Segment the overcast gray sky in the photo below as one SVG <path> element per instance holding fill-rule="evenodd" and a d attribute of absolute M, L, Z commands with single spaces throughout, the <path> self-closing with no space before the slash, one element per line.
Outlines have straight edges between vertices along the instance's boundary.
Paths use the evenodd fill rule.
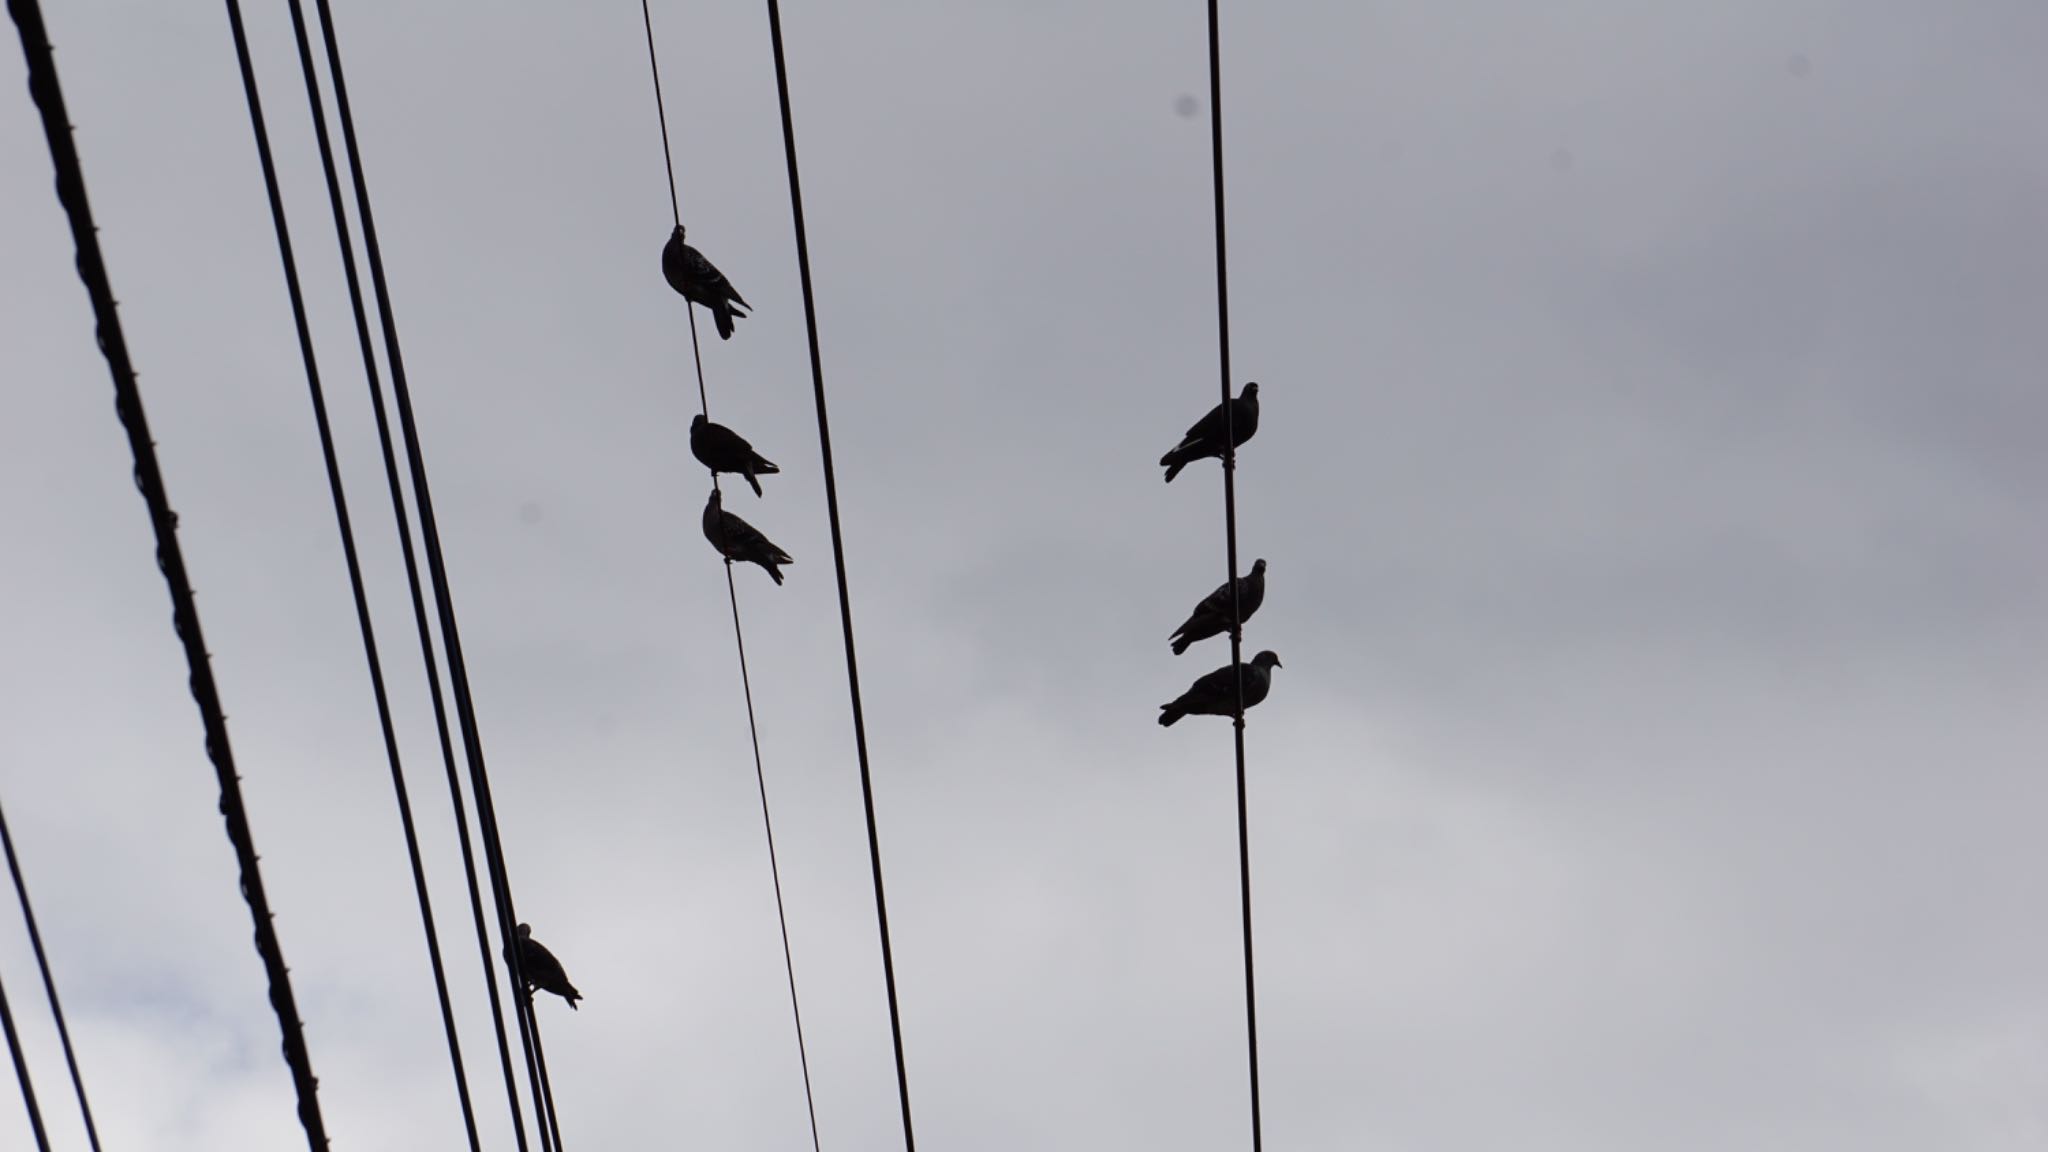
<path fill-rule="evenodd" d="M 1248 734 L 1269 1147 L 1353 1151 L 2038 1150 L 2048 1146 L 2048 11 L 2030 0 L 1226 4 L 1225 89 L 1236 381 L 1259 380 L 1265 408 L 1239 488 L 1244 561 L 1270 560 L 1269 597 L 1247 640 L 1284 657 Z M 826 365 L 918 1133 L 930 1148 L 1240 1150 L 1248 1145 L 1229 725 L 1199 717 L 1162 731 L 1155 707 L 1228 658 L 1223 640 L 1175 658 L 1166 635 L 1223 574 L 1218 473 L 1201 465 L 1168 488 L 1153 462 L 1216 397 L 1204 16 L 1200 4 L 790 2 L 785 8 Z M 341 4 L 338 17 L 520 908 L 588 998 L 539 1004 L 569 1147 L 799 1148 L 807 1138 L 720 565 L 697 531 L 705 482 L 685 435 L 695 406 L 681 302 L 661 283 L 657 255 L 670 223 L 636 6 L 617 4 Z M 445 1150 L 461 1143 L 457 1107 L 224 12 L 216 5 L 103 0 L 47 5 L 103 239 L 215 661 L 336 1149 Z M 39 128 L 12 43 L 0 53 L 0 787 L 38 900 L 108 1149 L 272 1151 L 300 1139 L 214 789 Z M 731 505 L 797 557 L 776 589 L 757 569 L 739 571 L 827 1149 L 898 1145 L 880 976 L 764 9 L 754 2 L 655 5 L 686 223 L 756 309 L 732 341 L 707 344 L 712 413 L 783 466 Z M 249 7 L 488 1141 L 510 1146 L 422 677 L 284 5 Z M 82 1148 L 24 936 L 0 911 L 0 959 L 62 1148 Z M 0 1148 L 28 1147 L 25 1119 L 0 1090 Z"/>

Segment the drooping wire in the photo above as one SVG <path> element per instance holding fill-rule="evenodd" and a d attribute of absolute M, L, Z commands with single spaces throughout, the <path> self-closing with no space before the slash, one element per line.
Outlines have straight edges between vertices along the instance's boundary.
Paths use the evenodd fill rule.
<path fill-rule="evenodd" d="M 0 981 L 0 1032 L 4 1032 L 32 1130 L 37 1143 L 38 1152 L 51 1152 L 51 1145 L 42 1117 L 23 1047 L 5 991 L 4 981 Z"/>
<path fill-rule="evenodd" d="M 513 995 L 514 1011 L 537 1113 L 545 1116 L 545 1124 L 537 1124 L 542 1152 L 560 1152 L 558 1121 L 551 1110 L 552 1092 L 544 1085 L 533 1030 L 533 1014 L 514 930 L 518 923 L 464 655 L 399 339 L 336 33 L 329 0 L 315 0 L 342 135 L 391 379 L 392 399 L 397 410 L 438 618 L 445 646 L 450 684 L 473 792 Z M 302 0 L 288 0 L 301 43 L 302 63 L 306 56 Z M 330 148 L 321 157 L 331 179 L 334 169 Z M 493 971 L 486 955 L 486 976 Z"/>
<path fill-rule="evenodd" d="M 814 298 L 780 12 L 778 0 L 766 0 L 791 198 L 792 218 L 806 326 L 823 473 L 848 676 L 848 685 L 869 845 L 871 867 L 906 1152 L 915 1152 L 911 1107 L 881 861 L 849 593 Z"/>
<path fill-rule="evenodd" d="M 792 1012 L 814 1152 L 821 1152 L 821 1143 L 793 963 L 793 955 L 775 844 L 758 727 L 731 558 L 724 563 L 756 777 Z M 641 0 L 648 47 L 674 218 L 679 227 L 681 222 L 672 154 L 670 147 L 648 0 Z M 708 422 L 708 396 L 694 306 L 686 305 L 701 410 Z M 714 490 L 720 490 L 717 472 L 711 474 Z"/>
<path fill-rule="evenodd" d="M 47 955 L 42 942 L 23 874 L 5 817 L 4 810 L 0 810 L 0 849 L 4 851 L 9 870 L 18 898 L 33 953 L 37 963 L 92 1152 L 101 1152 L 96 1127 Z"/>
<path fill-rule="evenodd" d="M 97 322 L 97 341 L 108 362 L 116 396 L 116 410 L 128 437 L 135 462 L 135 480 L 148 508 L 157 547 L 157 559 L 171 595 L 175 631 L 185 651 L 191 690 L 200 713 L 221 794 L 220 808 L 239 867 L 241 888 L 253 922 L 255 943 L 267 974 L 271 1003 L 281 1028 L 283 1052 L 293 1078 L 299 1118 L 312 1152 L 325 1152 L 327 1140 L 317 1097 L 317 1086 L 248 821 L 217 686 L 212 673 L 190 581 L 176 533 L 177 518 L 169 502 L 97 236 L 44 22 L 37 0 L 8 0 L 8 9 L 18 27 L 27 63 L 30 92 L 39 109 L 56 172 L 56 191 L 67 215 L 77 251 L 77 269 L 90 297 Z"/>
<path fill-rule="evenodd" d="M 1262 1152 L 1262 1117 L 1259 1072 L 1245 745 L 1245 715 L 1242 652 L 1243 619 L 1240 601 L 1234 473 L 1236 448 L 1230 355 L 1220 63 L 1219 0 L 1207 1 L 1220 376 L 1222 409 L 1225 415 L 1225 451 L 1222 457 L 1228 577 L 1232 609 L 1231 652 L 1236 694 L 1233 728 L 1235 751 L 1236 789 L 1251 1122 L 1253 1152 Z"/>
<path fill-rule="evenodd" d="M 378 720 L 389 766 L 464 1125 L 472 1152 L 481 1152 L 481 1142 L 467 1078 L 412 810 L 360 563 L 308 321 L 306 307 L 239 0 L 225 0 L 285 278 L 369 674 Z M 333 208 L 339 209 L 338 189 Z"/>
<path fill-rule="evenodd" d="M 302 8 L 295 0 L 290 6 L 297 48 L 315 132 L 361 354 L 365 370 L 411 598 L 415 627 L 420 645 L 463 862 L 472 915 L 517 1146 L 525 1152 L 527 1143 L 519 1102 L 519 1093 L 506 1032 L 475 864 L 436 661 L 388 419 L 385 413 L 373 342 L 353 248 L 346 225 L 346 212 Z"/>

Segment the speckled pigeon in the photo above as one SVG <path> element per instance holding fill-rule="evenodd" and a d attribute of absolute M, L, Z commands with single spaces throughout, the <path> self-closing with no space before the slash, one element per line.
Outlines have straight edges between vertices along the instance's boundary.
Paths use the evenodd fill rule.
<path fill-rule="evenodd" d="M 756 529 L 739 517 L 722 509 L 722 496 L 715 487 L 707 502 L 703 516 L 703 531 L 706 538 L 727 560 L 756 563 L 767 570 L 777 586 L 785 582 L 778 565 L 793 563 L 793 559 Z"/>
<path fill-rule="evenodd" d="M 1259 418 L 1258 383 L 1248 381 L 1239 397 L 1232 401 L 1232 415 L 1226 418 L 1224 407 L 1220 403 L 1189 429 L 1183 440 L 1159 460 L 1167 469 L 1165 480 L 1170 483 L 1185 466 L 1197 460 L 1224 456 L 1226 436 L 1234 431 L 1235 441 L 1232 447 L 1241 446 L 1256 433 Z M 1226 430 L 1227 419 L 1231 426 Z"/>
<path fill-rule="evenodd" d="M 553 993 L 565 998 L 572 1010 L 576 1008 L 581 995 L 569 981 L 561 963 L 547 948 L 531 938 L 531 926 L 522 922 L 517 926 L 518 964 L 530 994 L 535 989 Z M 511 963 L 511 949 L 507 947 L 507 962 Z"/>
<path fill-rule="evenodd" d="M 1192 714 L 1234 716 L 1236 711 L 1237 689 L 1232 666 L 1225 666 L 1201 677 L 1176 700 L 1161 706 L 1160 725 L 1169 727 L 1184 716 Z M 1275 652 L 1268 650 L 1257 654 L 1250 663 L 1243 666 L 1243 702 L 1247 710 L 1265 699 L 1271 687 L 1271 669 L 1282 665 Z"/>
<path fill-rule="evenodd" d="M 1192 643 L 1231 631 L 1232 603 L 1230 582 L 1226 581 L 1201 602 L 1171 638 L 1172 650 L 1176 655 L 1183 654 Z M 1243 621 L 1248 621 L 1261 605 L 1265 591 L 1266 560 L 1258 558 L 1249 573 L 1238 578 L 1238 607 Z"/>
<path fill-rule="evenodd" d="M 720 339 L 731 339 L 735 316 L 745 317 L 750 306 L 742 299 L 724 274 L 696 249 L 685 242 L 685 228 L 679 223 L 662 251 L 662 272 L 669 285 L 688 300 L 712 311 Z M 742 311 L 734 312 L 737 304 Z"/>
<path fill-rule="evenodd" d="M 693 456 L 715 473 L 735 473 L 743 476 L 758 496 L 762 496 L 762 489 L 756 478 L 758 474 L 774 474 L 780 471 L 778 466 L 759 455 L 747 440 L 725 426 L 711 422 L 701 413 L 693 418 L 690 433 L 690 446 Z"/>

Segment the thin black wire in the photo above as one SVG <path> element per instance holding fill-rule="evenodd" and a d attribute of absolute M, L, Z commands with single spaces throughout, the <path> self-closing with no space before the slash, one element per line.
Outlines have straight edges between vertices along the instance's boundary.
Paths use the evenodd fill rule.
<path fill-rule="evenodd" d="M 766 0 L 791 196 L 793 225 L 803 301 L 831 538 L 847 667 L 849 691 L 868 836 L 878 924 L 906 1152 L 915 1152 L 911 1107 L 883 879 L 849 593 L 808 248 L 779 5 L 778 0 Z"/>
<path fill-rule="evenodd" d="M 267 974 L 272 1005 L 281 1027 L 283 1052 L 293 1077 L 299 1117 L 313 1152 L 325 1152 L 327 1140 L 317 1098 L 317 1086 L 258 861 L 230 745 L 218 689 L 211 670 L 191 584 L 176 533 L 177 518 L 169 502 L 97 236 L 44 22 L 37 0 L 8 0 L 8 10 L 17 24 L 28 67 L 30 92 L 40 111 L 54 166 L 58 197 L 66 211 L 77 251 L 77 269 L 90 297 L 97 322 L 97 341 L 108 362 L 115 391 L 117 413 L 126 431 L 135 463 L 135 480 L 148 508 L 157 545 L 157 559 L 171 595 L 175 630 L 183 646 L 190 674 L 189 682 L 206 734 L 206 749 L 215 769 L 221 793 L 220 808 L 239 867 L 240 885 L 252 917 L 255 943 Z"/>
<path fill-rule="evenodd" d="M 4 981 L 0 981 L 0 1031 L 4 1031 L 39 1152 L 50 1152 L 51 1146 L 43 1121 L 22 1045 L 5 991 Z"/>
<path fill-rule="evenodd" d="M 560 1152 L 559 1143 L 550 1144 L 548 1130 L 558 1131 L 534 1048 L 531 1004 L 524 999 L 525 979 L 516 944 L 516 915 L 453 602 L 401 350 L 343 68 L 329 0 L 315 0 L 345 148 L 391 376 L 392 397 L 398 412 L 434 597 L 446 650 L 450 682 L 474 794 L 502 939 L 506 944 L 514 1008 L 537 1110 L 548 1117 L 546 1127 L 538 1126 L 543 1152 Z M 302 23 L 302 0 L 289 0 L 296 23 Z M 332 169 L 330 152 L 322 158 Z"/>
<path fill-rule="evenodd" d="M 665 161 L 665 168 L 670 192 L 674 224 L 681 225 L 678 195 L 665 112 L 665 102 L 662 95 L 654 35 L 651 24 L 651 13 L 648 0 L 641 0 L 645 28 Z M 694 319 L 692 315 L 693 343 L 694 348 Z M 700 387 L 701 391 L 701 364 L 700 360 Z"/>
<path fill-rule="evenodd" d="M 755 708 L 731 558 L 724 563 L 763 821 L 794 1023 L 814 1152 L 821 1152 L 821 1143 L 793 963 L 793 956 L 773 832 Z M 652 77 L 662 134 L 665 167 L 668 177 L 675 223 L 680 226 L 679 206 L 648 0 L 642 0 L 643 20 L 646 27 Z M 686 306 L 701 409 L 708 422 L 708 396 L 694 306 Z M 710 473 L 715 490 L 721 491 L 716 471 Z"/>
<path fill-rule="evenodd" d="M 278 245 L 357 617 L 381 732 L 384 741 L 462 1115 L 472 1152 L 481 1152 L 481 1142 L 464 1065 L 419 844 L 360 563 L 308 321 L 306 307 L 239 0 L 225 0 Z"/>
<path fill-rule="evenodd" d="M 1234 732 L 1237 812 L 1252 1140 L 1253 1152 L 1262 1152 L 1262 1117 L 1259 1074 L 1245 746 L 1244 741 L 1245 717 L 1242 653 L 1242 613 L 1239 598 L 1237 535 L 1234 474 L 1236 445 L 1230 357 L 1220 63 L 1219 0 L 1207 0 L 1208 25 L 1220 376 L 1222 403 L 1226 426 L 1225 452 L 1221 460 L 1224 484 L 1228 578 L 1232 607 L 1231 651 L 1236 693 Z"/>
<path fill-rule="evenodd" d="M 42 942 L 25 881 L 3 811 L 0 811 L 0 848 L 4 851 L 27 931 L 56 1027 L 89 1142 L 93 1152 L 100 1150 L 95 1124 L 46 952 Z"/>
<path fill-rule="evenodd" d="M 525 1152 L 527 1144 L 514 1072 L 476 870 L 435 655 L 388 418 L 384 410 L 381 385 L 353 245 L 348 235 L 344 202 L 302 7 L 296 0 L 290 5 L 299 57 L 361 353 L 405 567 L 412 609 L 433 709 L 442 760 L 452 802 L 473 921 L 518 1148 Z"/>

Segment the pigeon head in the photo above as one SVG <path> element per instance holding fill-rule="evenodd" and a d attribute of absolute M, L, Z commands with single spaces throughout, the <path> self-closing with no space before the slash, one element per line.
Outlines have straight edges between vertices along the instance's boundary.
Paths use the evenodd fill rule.
<path fill-rule="evenodd" d="M 1255 666 L 1269 669 L 1282 666 L 1279 658 L 1276 653 L 1270 650 L 1265 650 L 1258 653 L 1251 662 Z"/>
<path fill-rule="evenodd" d="M 1255 382 L 1248 382 L 1244 387 L 1241 394 L 1241 398 L 1246 399 L 1253 399 L 1257 397 L 1259 390 L 1259 385 Z"/>
<path fill-rule="evenodd" d="M 530 938 L 532 931 L 529 924 L 523 923 L 517 925 L 516 934 L 522 939 Z"/>
<path fill-rule="evenodd" d="M 1267 566 L 1267 561 L 1262 558 L 1258 558 L 1255 562 L 1252 568 L 1252 574 L 1256 576 L 1263 576 Z"/>
<path fill-rule="evenodd" d="M 701 412 L 692 418 L 691 426 L 692 432 L 702 430 L 708 422 L 706 417 Z"/>
<path fill-rule="evenodd" d="M 684 226 L 678 223 L 675 227 L 671 238 L 676 241 L 681 241 L 685 240 L 686 230 Z"/>
<path fill-rule="evenodd" d="M 707 501 L 707 509 L 716 510 L 722 510 L 722 492 L 715 486 Z"/>

